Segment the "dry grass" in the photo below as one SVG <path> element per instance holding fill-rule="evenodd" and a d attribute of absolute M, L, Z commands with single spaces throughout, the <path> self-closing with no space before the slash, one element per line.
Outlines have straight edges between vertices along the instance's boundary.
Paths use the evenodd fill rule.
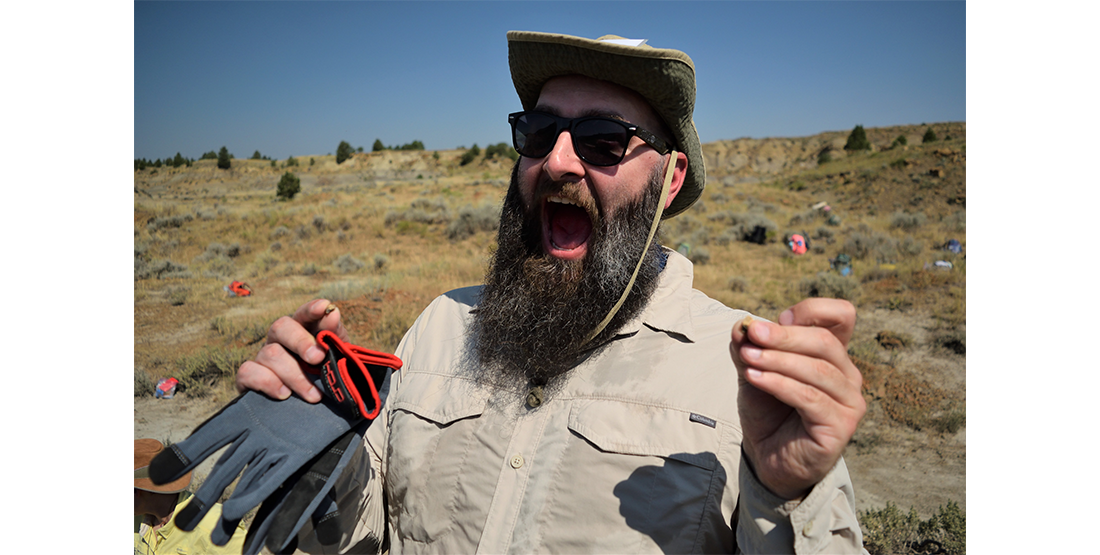
<path fill-rule="evenodd" d="M 390 352 L 429 300 L 450 289 L 480 283 L 495 239 L 493 228 L 509 175 L 510 161 L 478 161 L 461 167 L 457 151 L 361 153 L 338 167 L 331 156 L 300 156 L 317 162 L 295 168 L 303 189 L 291 202 L 277 202 L 274 190 L 283 170 L 257 161 L 236 160 L 231 171 L 216 170 L 212 161 L 200 161 L 190 168 L 135 172 L 134 239 L 135 388 L 188 368 L 199 368 L 197 381 L 230 380 L 232 363 L 257 351 L 267 325 L 311 298 L 327 296 L 336 301 L 355 342 Z M 966 258 L 938 248 L 953 237 L 965 245 L 965 124 L 942 124 L 935 128 L 952 141 L 920 145 L 921 128 L 867 129 L 878 151 L 859 154 L 837 153 L 833 161 L 817 166 L 817 152 L 844 137 L 835 133 L 808 138 L 726 141 L 703 146 L 708 160 L 708 186 L 696 207 L 663 225 L 660 241 L 674 249 L 687 242 L 695 253 L 695 287 L 727 305 L 775 319 L 782 310 L 811 294 L 848 297 L 862 314 L 877 310 L 905 321 L 932 322 L 920 329 L 858 327 L 849 350 L 865 375 L 865 395 L 876 414 L 887 415 L 859 433 L 862 450 L 889 442 L 891 425 L 932 434 L 953 434 L 965 426 L 965 390 L 922 360 L 965 366 Z M 805 232 L 811 239 L 811 253 L 793 256 L 779 240 L 791 232 Z M 232 278 L 247 282 L 256 293 L 248 298 L 229 298 L 222 289 Z M 842 252 L 852 255 L 852 275 L 844 278 L 830 269 L 829 260 Z M 764 245 L 743 241 L 748 221 L 769 229 Z M 885 150 L 898 134 L 909 135 L 909 147 Z M 211 396 L 232 396 L 232 388 L 210 384 Z M 952 262 L 953 270 L 934 269 L 936 259 Z M 810 208 L 823 200 L 832 207 L 828 213 Z"/>

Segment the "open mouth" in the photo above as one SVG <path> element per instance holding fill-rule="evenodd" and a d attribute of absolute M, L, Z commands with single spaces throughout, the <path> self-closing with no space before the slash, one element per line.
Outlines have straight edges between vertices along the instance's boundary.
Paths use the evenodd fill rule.
<path fill-rule="evenodd" d="M 560 259 L 575 260 L 585 256 L 593 228 L 593 219 L 587 210 L 574 201 L 558 196 L 550 196 L 545 198 L 542 209 L 543 233 L 543 245 L 546 252 Z"/>

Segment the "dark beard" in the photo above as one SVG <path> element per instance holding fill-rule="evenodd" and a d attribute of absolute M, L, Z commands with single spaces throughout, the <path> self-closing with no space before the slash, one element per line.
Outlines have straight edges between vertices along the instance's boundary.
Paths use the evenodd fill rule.
<path fill-rule="evenodd" d="M 661 168 L 656 166 L 642 197 L 595 223 L 587 255 L 580 261 L 564 261 L 542 252 L 540 208 L 525 211 L 519 192 L 517 164 L 503 205 L 496 252 L 492 256 L 485 284 L 470 330 L 477 380 L 496 388 L 522 392 L 531 384 L 549 384 L 605 343 L 619 328 L 642 312 L 655 288 L 665 258 L 656 240 L 649 248 L 629 296 L 605 329 L 590 342 L 585 341 L 620 298 L 643 251 L 661 193 Z"/>

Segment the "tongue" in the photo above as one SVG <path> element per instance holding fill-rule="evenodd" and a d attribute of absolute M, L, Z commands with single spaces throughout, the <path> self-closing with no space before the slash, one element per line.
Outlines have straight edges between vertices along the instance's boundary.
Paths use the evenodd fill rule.
<path fill-rule="evenodd" d="M 554 245 L 562 249 L 569 250 L 575 249 L 585 243 L 590 235 L 592 228 L 587 212 L 577 206 L 569 205 L 557 205 L 555 209 L 550 212 L 551 219 L 550 224 L 551 240 Z"/>

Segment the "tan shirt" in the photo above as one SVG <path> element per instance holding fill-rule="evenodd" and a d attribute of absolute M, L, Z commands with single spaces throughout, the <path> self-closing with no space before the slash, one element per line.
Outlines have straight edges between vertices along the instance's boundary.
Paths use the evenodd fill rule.
<path fill-rule="evenodd" d="M 788 506 L 765 490 L 741 463 L 736 372 L 729 354 L 729 331 L 747 313 L 728 308 L 692 289 L 692 265 L 685 257 L 666 249 L 668 261 L 650 305 L 601 352 L 573 368 L 564 386 L 535 408 L 528 408 L 519 395 L 495 396 L 474 384 L 463 370 L 464 333 L 480 288 L 457 289 L 436 299 L 420 316 L 397 349 L 405 368 L 392 378 L 384 412 L 368 431 L 366 447 L 336 485 L 346 532 L 340 549 L 355 553 L 388 534 L 391 553 L 529 553 L 694 553 L 733 552 L 736 544 L 745 552 L 860 553 L 863 543 L 855 516 L 852 486 L 842 460 L 800 505 Z M 299 546 L 313 552 L 325 552 L 305 532 Z"/>

